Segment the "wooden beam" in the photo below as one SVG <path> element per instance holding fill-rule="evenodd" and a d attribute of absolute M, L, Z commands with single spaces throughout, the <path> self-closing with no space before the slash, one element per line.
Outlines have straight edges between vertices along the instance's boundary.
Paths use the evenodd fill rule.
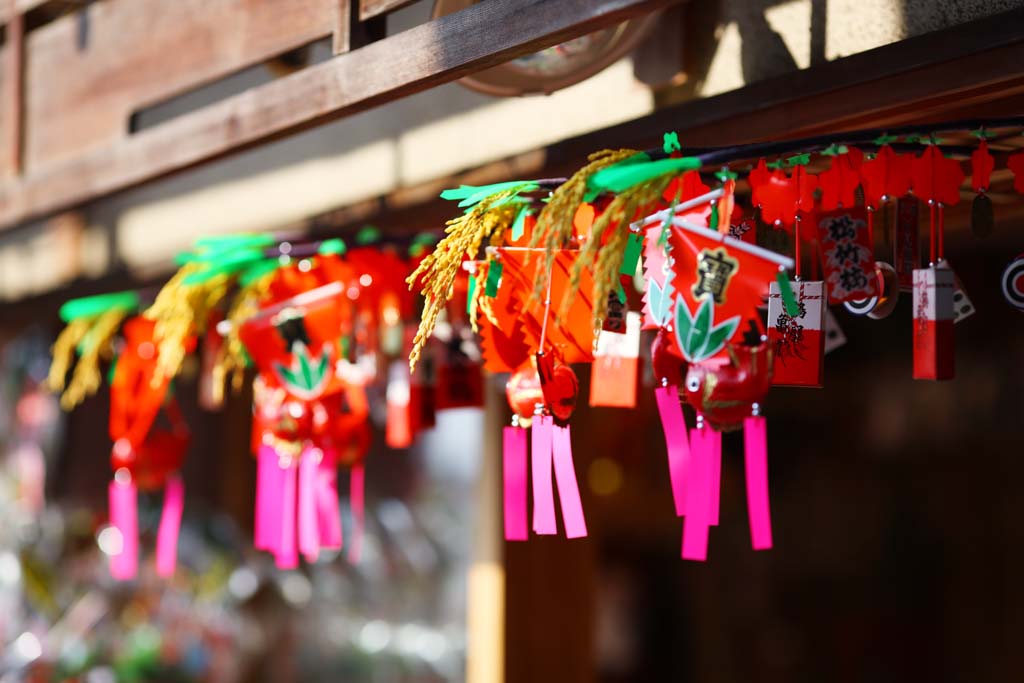
<path fill-rule="evenodd" d="M 21 17 L 26 13 L 50 1 L 51 0 L 10 0 L 0 7 L 0 25 L 4 25 L 8 24 L 17 17 Z"/>
<path fill-rule="evenodd" d="M 20 180 L 0 185 L 0 229 L 67 207 L 291 133 L 394 100 L 566 40 L 672 4 L 679 0 L 490 0 L 454 14 L 440 18 L 191 113 L 179 117 L 127 139 L 50 166 Z"/>
<path fill-rule="evenodd" d="M 359 0 L 359 16 L 361 21 L 389 13 L 413 3 L 416 0 Z"/>
<path fill-rule="evenodd" d="M 649 148 L 659 145 L 662 132 L 676 130 L 682 141 L 707 145 L 729 145 L 862 127 L 989 116 L 1010 116 L 1024 112 L 1024 11 L 1015 11 L 878 48 L 803 71 L 757 83 L 732 92 L 661 108 L 654 114 L 557 142 L 551 145 L 417 185 L 400 188 L 390 194 L 311 218 L 316 233 L 328 235 L 343 227 L 371 222 L 387 230 L 424 230 L 450 219 L 451 208 L 435 201 L 440 190 L 462 184 L 485 184 L 513 178 L 564 176 L 580 168 L 589 153 L 601 148 Z"/>
<path fill-rule="evenodd" d="M 11 16 L 7 25 L 7 41 L 3 49 L 3 56 L 2 106 L 4 110 L 0 116 L 3 138 L 0 147 L 3 151 L 3 158 L 0 162 L 0 176 L 18 176 L 21 170 L 23 127 L 24 33 L 24 17 L 20 13 Z"/>

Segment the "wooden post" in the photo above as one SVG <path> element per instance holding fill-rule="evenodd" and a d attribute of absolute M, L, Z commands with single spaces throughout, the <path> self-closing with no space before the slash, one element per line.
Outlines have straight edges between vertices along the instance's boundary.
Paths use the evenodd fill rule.
<path fill-rule="evenodd" d="M 502 683 L 504 678 L 505 570 L 503 558 L 501 471 L 501 442 L 504 395 L 493 382 L 485 381 L 485 412 L 483 445 L 476 499 L 476 510 L 471 562 L 467 584 L 467 629 L 468 637 L 466 683 Z"/>

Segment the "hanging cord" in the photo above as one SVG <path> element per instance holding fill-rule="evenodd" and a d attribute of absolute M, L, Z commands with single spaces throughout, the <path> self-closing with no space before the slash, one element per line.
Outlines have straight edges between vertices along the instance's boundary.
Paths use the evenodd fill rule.
<path fill-rule="evenodd" d="M 539 343 L 538 353 L 542 353 L 543 355 L 546 337 L 546 330 L 550 313 L 551 296 L 552 276 L 552 272 L 549 271 L 548 276 L 548 280 L 544 304 L 545 308 L 544 318 L 542 322 L 542 328 Z"/>
<path fill-rule="evenodd" d="M 872 206 L 867 206 L 866 209 L 868 238 L 872 261 L 874 259 L 875 242 L 874 237 L 874 216 L 875 210 Z"/>
<path fill-rule="evenodd" d="M 938 203 L 938 261 L 944 261 L 944 206 L 940 203 Z"/>
<path fill-rule="evenodd" d="M 936 208 L 934 200 L 928 200 L 929 208 L 930 230 L 929 247 L 930 261 L 929 265 L 934 265 L 936 261 Z"/>
<path fill-rule="evenodd" d="M 795 227 L 794 231 L 795 241 L 794 253 L 795 269 L 795 279 L 799 281 L 801 278 L 801 226 L 802 219 L 798 213 L 795 217 Z"/>

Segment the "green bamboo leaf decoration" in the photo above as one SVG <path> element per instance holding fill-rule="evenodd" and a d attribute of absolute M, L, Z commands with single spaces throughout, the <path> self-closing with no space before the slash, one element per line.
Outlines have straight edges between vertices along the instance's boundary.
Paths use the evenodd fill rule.
<path fill-rule="evenodd" d="M 700 359 L 700 354 L 704 348 L 713 323 L 713 304 L 710 297 L 704 297 L 701 302 L 695 315 L 685 349 L 688 356 L 696 361 Z"/>
<path fill-rule="evenodd" d="M 740 316 L 734 316 L 714 326 L 714 302 L 709 296 L 701 300 L 696 314 L 691 316 L 686 302 L 680 299 L 676 304 L 676 337 L 684 356 L 689 362 L 694 363 L 708 359 L 720 352 L 735 332 L 740 322 Z"/>
<path fill-rule="evenodd" d="M 311 398 L 319 394 L 330 372 L 331 367 L 330 363 L 329 352 L 325 346 L 318 357 L 314 360 L 306 346 L 300 342 L 294 345 L 292 362 L 290 366 L 275 364 L 275 370 L 283 382 L 290 391 L 301 398 Z"/>
<path fill-rule="evenodd" d="M 713 327 L 707 338 L 707 340 L 701 354 L 703 359 L 710 358 L 721 350 L 725 345 L 728 339 L 731 338 L 740 322 L 739 316 L 735 316 Z"/>

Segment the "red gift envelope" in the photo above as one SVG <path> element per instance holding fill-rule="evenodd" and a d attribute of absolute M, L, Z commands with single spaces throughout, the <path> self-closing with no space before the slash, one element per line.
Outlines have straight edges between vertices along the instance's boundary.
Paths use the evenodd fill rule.
<path fill-rule="evenodd" d="M 785 309 L 778 283 L 773 281 L 770 286 L 768 312 L 768 336 L 774 355 L 772 384 L 779 385 L 814 387 L 823 387 L 823 364 L 825 336 L 823 332 L 825 316 L 824 283 L 820 281 L 799 281 L 791 283 L 800 313 L 791 317 Z"/>
<path fill-rule="evenodd" d="M 817 219 L 822 264 L 828 289 L 829 303 L 836 303 L 873 297 L 877 294 L 877 280 L 874 269 L 874 258 L 868 230 L 866 216 L 862 206 L 820 214 Z"/>
<path fill-rule="evenodd" d="M 625 320 L 626 331 L 622 334 L 603 330 L 599 333 L 592 370 L 590 392 L 590 406 L 633 408 L 636 404 L 641 318 L 641 313 L 631 311 L 627 313 Z"/>
<path fill-rule="evenodd" d="M 914 359 L 913 378 L 918 379 L 940 380 L 954 378 L 954 305 L 953 300 L 955 275 L 951 269 L 942 267 L 931 267 L 913 270 L 913 329 Z"/>

